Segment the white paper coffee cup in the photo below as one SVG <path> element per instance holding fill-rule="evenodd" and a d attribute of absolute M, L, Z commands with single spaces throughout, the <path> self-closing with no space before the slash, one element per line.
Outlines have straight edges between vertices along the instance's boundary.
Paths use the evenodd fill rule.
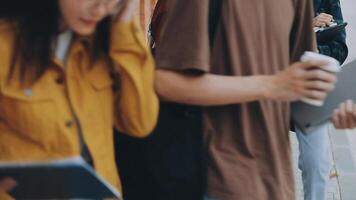
<path fill-rule="evenodd" d="M 322 69 L 331 73 L 338 73 L 340 70 L 340 62 L 335 59 L 331 57 L 313 52 L 307 51 L 302 55 L 302 56 L 300 60 L 303 62 L 314 61 L 323 61 L 327 63 L 326 65 L 321 66 L 321 70 Z M 317 100 L 309 98 L 302 98 L 301 101 L 308 104 L 315 106 L 322 106 L 324 103 L 324 101 Z"/>

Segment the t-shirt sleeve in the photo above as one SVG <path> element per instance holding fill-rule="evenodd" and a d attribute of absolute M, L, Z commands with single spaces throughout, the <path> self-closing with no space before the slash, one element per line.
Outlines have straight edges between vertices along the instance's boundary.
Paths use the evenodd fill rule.
<path fill-rule="evenodd" d="M 292 29 L 290 36 L 290 58 L 291 62 L 299 61 L 301 55 L 306 51 L 316 51 L 316 38 L 315 34 L 313 30 L 313 19 L 314 15 L 313 6 L 313 1 L 309 0 L 295 0 L 294 2 L 295 10 L 295 14 L 294 21 Z"/>
<path fill-rule="evenodd" d="M 209 0 L 167 0 L 167 14 L 162 29 L 160 37 L 156 46 L 156 55 L 155 53 L 157 68 L 160 69 L 166 69 L 178 71 L 187 71 L 210 72 L 210 51 L 209 44 L 208 21 Z"/>

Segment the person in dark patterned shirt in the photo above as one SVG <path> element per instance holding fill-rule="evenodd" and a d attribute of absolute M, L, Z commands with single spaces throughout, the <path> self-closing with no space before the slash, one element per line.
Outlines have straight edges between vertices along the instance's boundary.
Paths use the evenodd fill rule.
<path fill-rule="evenodd" d="M 334 21 L 339 24 L 344 22 L 340 4 L 340 0 L 314 0 L 314 9 L 315 13 L 314 24 L 315 27 L 322 26 L 326 26 L 330 25 L 330 23 Z M 327 55 L 332 57 L 338 60 L 342 64 L 346 60 L 348 53 L 348 49 L 346 43 L 346 32 L 347 31 L 343 30 L 336 36 L 331 40 L 326 42 L 318 43 L 318 49 L 321 54 Z"/>
<path fill-rule="evenodd" d="M 299 144 L 300 153 L 299 162 L 299 168 L 301 169 L 304 189 L 304 200 L 325 200 L 328 180 L 331 167 L 330 148 L 330 143 L 328 133 L 329 123 L 321 126 L 312 133 L 308 134 L 304 134 L 301 130 L 296 127 L 296 131 Z M 323 27 L 330 26 L 333 22 L 338 24 L 343 23 L 343 19 L 339 0 L 314 0 L 314 5 L 315 17 L 313 20 L 314 27 Z M 345 29 L 329 41 L 319 42 L 317 46 L 319 53 L 335 58 L 341 63 L 343 63 L 348 55 L 348 49 L 346 43 L 346 33 Z"/>

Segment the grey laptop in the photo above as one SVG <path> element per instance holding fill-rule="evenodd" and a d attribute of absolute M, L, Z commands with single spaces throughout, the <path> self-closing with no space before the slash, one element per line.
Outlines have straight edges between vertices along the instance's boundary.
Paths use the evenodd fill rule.
<path fill-rule="evenodd" d="M 310 105 L 302 102 L 298 102 L 292 103 L 291 107 L 292 111 L 292 119 L 297 126 L 306 133 L 308 133 L 329 120 L 335 108 L 337 108 L 341 102 L 343 102 L 349 99 L 356 101 L 356 60 L 353 61 L 343 66 L 341 72 L 338 73 L 338 81 L 335 90 L 330 93 L 326 99 L 323 106 L 319 107 Z"/>

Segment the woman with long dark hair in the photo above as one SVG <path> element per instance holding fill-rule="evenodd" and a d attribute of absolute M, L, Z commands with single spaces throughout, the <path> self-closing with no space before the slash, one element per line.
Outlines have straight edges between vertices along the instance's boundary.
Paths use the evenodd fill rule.
<path fill-rule="evenodd" d="M 137 21 L 133 17 L 137 0 L 39 0 L 35 1 L 15 0 L 12 4 L 16 6 L 7 5 L 7 12 L 0 12 L 0 161 L 16 161 L 57 159 L 76 155 L 80 155 L 97 170 L 99 174 L 119 189 L 121 188 L 114 157 L 113 126 L 121 131 L 137 137 L 143 137 L 149 134 L 155 125 L 158 111 L 158 102 L 153 86 L 154 62 L 145 43 L 144 37 Z M 8 188 L 8 181 L 0 181 L 0 193 Z"/>

